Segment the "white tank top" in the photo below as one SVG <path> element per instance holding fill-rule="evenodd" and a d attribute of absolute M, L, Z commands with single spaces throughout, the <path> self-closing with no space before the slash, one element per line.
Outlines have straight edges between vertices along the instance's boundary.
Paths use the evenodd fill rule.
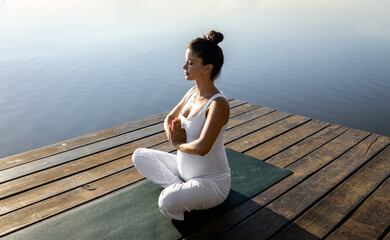
<path fill-rule="evenodd" d="M 205 177 L 214 180 L 222 180 L 230 178 L 230 170 L 223 142 L 224 132 L 228 124 L 226 123 L 222 128 L 210 151 L 205 156 L 187 154 L 178 150 L 177 152 L 178 170 L 182 177 L 187 181 L 192 178 L 201 177 Z M 208 107 L 213 100 L 218 97 L 222 97 L 226 98 L 223 93 L 219 93 L 211 97 L 197 114 L 191 118 L 184 117 L 180 111 L 179 117 L 181 120 L 186 133 L 186 142 L 191 142 L 199 138 L 205 122 L 206 121 L 206 117 L 205 113 Z M 183 109 L 190 97 L 197 91 L 195 87 L 189 94 L 182 108 Z"/>

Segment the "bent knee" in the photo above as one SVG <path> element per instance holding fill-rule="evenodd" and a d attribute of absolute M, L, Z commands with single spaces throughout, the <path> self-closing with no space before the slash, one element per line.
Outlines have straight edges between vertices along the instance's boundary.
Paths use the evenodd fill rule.
<path fill-rule="evenodd" d="M 143 160 L 145 155 L 146 149 L 144 148 L 139 148 L 137 149 L 133 152 L 132 159 L 134 166 L 136 166 L 143 162 L 142 158 Z"/>
<path fill-rule="evenodd" d="M 159 207 L 165 210 L 171 212 L 169 211 L 175 210 L 175 206 L 179 205 L 178 204 L 176 195 L 174 191 L 172 191 L 172 186 L 173 185 L 169 186 L 162 191 L 159 197 L 158 203 Z"/>
<path fill-rule="evenodd" d="M 177 192 L 172 190 L 176 184 L 175 184 L 168 187 L 162 191 L 159 197 L 158 204 L 160 210 L 163 214 L 169 218 L 177 220 L 183 220 L 184 218 L 184 213 L 186 210 L 182 203 L 180 201 L 180 197 L 177 196 Z"/>

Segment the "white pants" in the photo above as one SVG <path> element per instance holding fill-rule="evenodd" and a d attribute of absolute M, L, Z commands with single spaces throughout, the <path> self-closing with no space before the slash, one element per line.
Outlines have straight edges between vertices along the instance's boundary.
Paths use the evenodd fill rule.
<path fill-rule="evenodd" d="M 177 166 L 176 155 L 156 150 L 140 148 L 133 153 L 133 162 L 135 166 L 146 178 L 155 183 L 160 185 L 164 188 L 159 197 L 158 204 L 161 212 L 169 218 L 177 220 L 184 220 L 184 215 L 185 211 L 208 209 L 218 205 L 224 201 L 228 194 L 229 190 L 221 190 L 219 186 L 230 186 L 230 179 L 219 181 L 212 180 L 205 178 L 194 178 L 186 181 L 181 177 Z"/>

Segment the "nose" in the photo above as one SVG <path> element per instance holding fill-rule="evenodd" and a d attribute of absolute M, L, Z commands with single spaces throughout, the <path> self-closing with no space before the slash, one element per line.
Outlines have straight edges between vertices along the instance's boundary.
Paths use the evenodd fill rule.
<path fill-rule="evenodd" d="M 185 70 L 187 70 L 187 63 L 186 63 L 181 67 Z"/>

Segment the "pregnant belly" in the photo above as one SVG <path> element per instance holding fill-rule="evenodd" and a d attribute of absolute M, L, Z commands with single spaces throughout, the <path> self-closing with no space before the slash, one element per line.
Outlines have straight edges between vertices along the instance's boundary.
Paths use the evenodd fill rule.
<path fill-rule="evenodd" d="M 181 175 L 186 181 L 192 178 L 201 177 L 203 177 L 212 174 L 216 170 L 212 160 L 211 162 L 206 156 L 193 155 L 187 154 L 180 151 L 178 151 L 177 154 L 178 168 L 179 172 Z"/>

